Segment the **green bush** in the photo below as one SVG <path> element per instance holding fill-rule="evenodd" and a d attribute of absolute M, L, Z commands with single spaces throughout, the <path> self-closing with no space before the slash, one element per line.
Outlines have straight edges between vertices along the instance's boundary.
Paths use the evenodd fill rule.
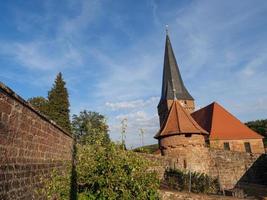
<path fill-rule="evenodd" d="M 212 178 L 207 175 L 203 173 L 193 172 L 192 171 L 190 175 L 190 172 L 183 171 L 176 169 L 167 169 L 165 173 L 165 180 L 166 182 L 171 188 L 176 189 L 180 191 L 184 190 L 189 191 L 190 183 L 190 176 L 191 176 L 191 192 L 198 193 L 215 193 L 215 194 L 219 192 L 219 183 L 217 179 Z"/>
<path fill-rule="evenodd" d="M 149 170 L 152 164 L 135 153 L 130 151 L 122 150 L 121 145 L 117 145 L 112 142 L 104 146 L 100 142 L 96 142 L 96 144 L 90 145 L 81 145 L 77 146 L 77 158 L 76 163 L 78 199 L 84 200 L 103 199 L 138 199 L 142 200 L 149 199 L 153 200 L 155 199 L 159 199 L 157 191 L 159 187 L 159 181 L 155 172 Z M 55 172 L 52 173 L 51 179 L 45 182 L 45 187 L 41 190 L 48 198 L 57 197 L 57 199 L 69 199 L 70 187 L 70 178 L 69 174 L 71 168 L 70 165 L 64 174 Z"/>

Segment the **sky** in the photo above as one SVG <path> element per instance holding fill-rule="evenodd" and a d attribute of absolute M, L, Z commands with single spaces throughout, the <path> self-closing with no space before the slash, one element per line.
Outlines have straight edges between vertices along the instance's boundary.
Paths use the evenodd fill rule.
<path fill-rule="evenodd" d="M 69 92 L 71 114 L 76 114 L 85 109 L 99 112 L 105 115 L 109 125 L 111 138 L 115 141 L 119 141 L 121 137 L 121 121 L 126 118 L 127 124 L 126 144 L 130 149 L 141 145 L 140 129 L 144 130 L 144 144 L 153 144 L 158 142 L 153 138 L 159 128 L 157 106 L 160 97 L 162 76 L 165 39 L 165 25 L 168 24 L 170 38 L 184 82 L 191 95 L 195 98 L 196 108 L 201 108 L 215 101 L 219 103 L 243 122 L 267 118 L 267 1 L 263 0 L 197 0 L 193 1 L 187 0 L 138 0 L 134 1 L 126 0 L 45 0 L 2 0 L 0 7 L 0 81 L 8 86 L 25 99 L 36 96 L 47 97 L 47 93 L 50 89 L 58 72 L 62 72 Z"/>

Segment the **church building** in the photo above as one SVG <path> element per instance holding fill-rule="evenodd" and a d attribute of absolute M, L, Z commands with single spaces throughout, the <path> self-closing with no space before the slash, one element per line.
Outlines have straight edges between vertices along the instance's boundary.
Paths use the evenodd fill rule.
<path fill-rule="evenodd" d="M 158 141 L 160 150 L 162 155 L 169 155 L 179 157 L 184 168 L 186 168 L 187 163 L 191 163 L 191 165 L 200 168 L 195 170 L 199 171 L 206 166 L 200 166 L 200 163 L 206 164 L 200 160 L 207 156 L 207 147 L 226 150 L 253 153 L 264 153 L 263 137 L 249 128 L 220 105 L 215 102 L 199 110 L 195 111 L 195 103 L 194 99 L 185 87 L 172 47 L 168 33 L 167 33 L 166 37 L 164 61 L 161 98 L 157 108 L 160 122 L 160 130 L 155 136 Z M 199 163 L 196 165 L 192 165 L 195 163 Z"/>

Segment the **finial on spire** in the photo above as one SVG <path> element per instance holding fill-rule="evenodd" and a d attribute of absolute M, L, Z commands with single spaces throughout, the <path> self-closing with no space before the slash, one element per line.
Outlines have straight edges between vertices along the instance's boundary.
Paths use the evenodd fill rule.
<path fill-rule="evenodd" d="M 168 25 L 167 23 L 165 27 L 166 29 L 166 35 L 168 35 Z"/>

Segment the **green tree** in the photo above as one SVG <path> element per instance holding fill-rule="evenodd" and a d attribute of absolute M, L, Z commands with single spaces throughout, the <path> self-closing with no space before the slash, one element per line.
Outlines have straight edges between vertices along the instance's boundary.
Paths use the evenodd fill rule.
<path fill-rule="evenodd" d="M 29 98 L 28 101 L 32 106 L 38 110 L 43 114 L 47 115 L 48 113 L 48 100 L 46 98 L 39 96 L 37 97 Z"/>
<path fill-rule="evenodd" d="M 267 119 L 263 120 L 259 120 L 251 121 L 245 123 L 248 127 L 262 135 L 266 137 L 267 137 Z"/>
<path fill-rule="evenodd" d="M 110 140 L 108 133 L 108 126 L 106 122 L 105 116 L 102 115 L 96 112 L 84 110 L 82 111 L 81 111 L 79 115 L 73 115 L 72 120 L 72 127 L 73 133 L 76 137 L 78 141 L 78 142 L 83 143 L 88 142 L 86 143 L 93 144 L 100 137 L 104 138 L 103 142 L 107 144 Z"/>
<path fill-rule="evenodd" d="M 69 114 L 70 110 L 69 107 L 70 107 L 67 88 L 65 86 L 65 82 L 63 79 L 61 71 L 57 76 L 54 83 L 52 88 L 48 93 L 48 102 L 49 100 L 48 107 L 48 116 L 64 129 L 68 131 L 71 131 L 71 127 Z"/>
<path fill-rule="evenodd" d="M 105 200 L 129 200 L 133 199 L 140 200 L 158 200 L 159 179 L 155 171 L 153 171 L 154 167 L 154 163 L 144 158 L 140 155 L 132 151 L 126 151 L 122 149 L 120 145 L 115 144 L 111 142 L 106 145 L 102 145 L 104 139 L 98 138 L 94 144 L 77 145 L 77 160 L 76 169 L 77 175 L 78 199 L 83 200 L 94 200 L 98 199 Z M 68 171 L 65 173 L 55 172 L 51 174 L 51 179 L 46 180 L 43 188 L 39 189 L 42 195 L 48 197 L 48 199 L 69 199 L 71 178 Z"/>
<path fill-rule="evenodd" d="M 246 122 L 245 124 L 250 128 L 256 132 L 260 134 L 265 137 L 263 141 L 264 141 L 264 144 L 267 148 L 267 119 L 263 119 L 265 120 L 258 120 Z"/>

